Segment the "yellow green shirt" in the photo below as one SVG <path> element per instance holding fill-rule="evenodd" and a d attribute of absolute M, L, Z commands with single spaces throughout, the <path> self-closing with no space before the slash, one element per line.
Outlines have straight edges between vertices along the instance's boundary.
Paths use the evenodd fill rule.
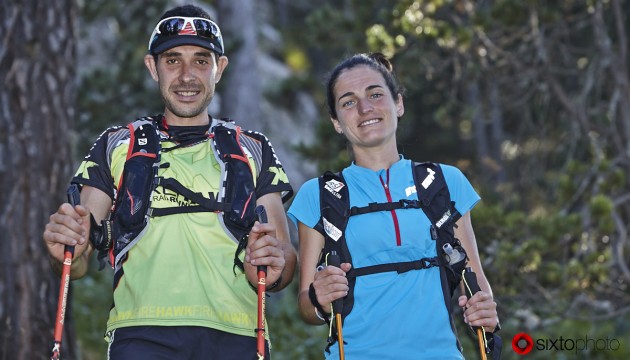
<path fill-rule="evenodd" d="M 257 296 L 240 270 L 233 271 L 233 261 L 237 243 L 224 231 L 219 218 L 222 213 L 196 212 L 150 218 L 142 238 L 130 249 L 122 267 L 122 275 L 114 290 L 114 303 L 107 325 L 108 331 L 121 327 L 147 325 L 167 326 L 171 325 L 204 326 L 239 335 L 255 336 L 257 309 Z M 222 175 L 210 141 L 203 141 L 196 144 L 161 153 L 161 164 L 168 163 L 168 167 L 158 169 L 158 175 L 167 178 L 175 178 L 188 189 L 205 195 L 218 193 Z M 72 182 L 99 188 L 113 197 L 123 169 L 129 145 L 129 131 L 125 128 L 112 128 L 103 133 L 84 160 Z M 257 198 L 267 193 L 292 191 L 287 178 L 266 137 L 260 133 L 246 132 L 246 136 L 260 144 L 261 151 L 245 151 L 254 171 Z M 158 186 L 151 195 L 151 208 L 159 208 L 189 205 L 189 201 L 176 193 Z M 175 143 L 167 140 L 162 142 L 162 148 L 173 147 Z"/>

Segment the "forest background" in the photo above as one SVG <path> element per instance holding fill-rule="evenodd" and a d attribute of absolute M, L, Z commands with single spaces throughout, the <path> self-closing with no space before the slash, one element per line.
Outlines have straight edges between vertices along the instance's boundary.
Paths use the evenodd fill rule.
<path fill-rule="evenodd" d="M 295 188 L 325 169 L 337 170 L 350 161 L 343 140 L 333 132 L 324 106 L 324 78 L 333 65 L 351 53 L 379 51 L 389 55 L 406 90 L 404 119 L 399 126 L 399 149 L 407 158 L 454 164 L 464 171 L 484 200 L 471 213 L 484 268 L 493 288 L 503 328 L 504 359 L 519 359 L 510 344 L 516 334 L 525 332 L 543 346 L 525 356 L 531 359 L 630 359 L 630 271 L 629 266 L 630 178 L 630 86 L 628 51 L 630 2 L 619 0 L 478 0 L 316 1 L 306 0 L 221 0 L 192 2 L 212 12 L 222 28 L 230 64 L 209 112 L 235 119 L 244 127 L 265 132 L 273 143 Z M 139 116 L 158 113 L 163 109 L 159 94 L 142 63 L 149 33 L 164 10 L 184 1 L 31 0 L 3 0 L 0 9 L 0 209 L 0 360 L 44 359 L 49 357 L 59 281 L 51 272 L 41 236 L 49 215 L 65 198 L 65 189 L 77 164 L 104 127 L 126 124 Z M 64 359 L 92 360 L 105 358 L 106 345 L 102 338 L 111 297 L 111 271 L 97 271 L 94 263 L 88 277 L 72 283 L 63 347 Z M 291 286 L 267 300 L 274 359 L 320 359 L 328 329 L 304 325 L 296 311 L 297 278 Z M 457 312 L 459 333 L 468 359 L 477 359 L 474 341 Z M 572 350 L 553 348 L 553 343 L 575 344 Z M 583 340 L 587 348 L 574 349 Z"/>

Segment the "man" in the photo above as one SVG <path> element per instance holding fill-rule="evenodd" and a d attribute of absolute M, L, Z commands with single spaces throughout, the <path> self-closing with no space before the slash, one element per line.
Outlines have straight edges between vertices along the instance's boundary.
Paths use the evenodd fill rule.
<path fill-rule="evenodd" d="M 207 13 L 195 6 L 185 5 L 166 12 L 151 35 L 145 63 L 153 79 L 158 82 L 165 105 L 164 114 L 140 119 L 128 126 L 107 129 L 97 140 L 71 181 L 81 188 L 81 205 L 62 204 L 50 218 L 43 235 L 54 268 L 60 273 L 64 245 L 75 246 L 72 274 L 73 280 L 86 274 L 89 256 L 97 249 L 101 260 L 108 257 L 115 270 L 113 304 L 107 325 L 108 355 L 110 359 L 247 359 L 256 357 L 257 279 L 256 266 L 268 266 L 266 290 L 279 291 L 291 282 L 296 264 L 296 252 L 290 242 L 283 202 L 293 193 L 287 177 L 269 142 L 262 134 L 242 130 L 229 121 L 213 119 L 206 110 L 214 95 L 215 86 L 228 64 L 220 31 Z M 268 224 L 255 223 L 254 205 L 263 205 L 268 215 Z"/>

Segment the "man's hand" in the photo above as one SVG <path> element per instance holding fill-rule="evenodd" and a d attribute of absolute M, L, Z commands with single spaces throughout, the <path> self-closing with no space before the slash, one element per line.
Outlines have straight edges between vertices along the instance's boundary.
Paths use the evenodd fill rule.
<path fill-rule="evenodd" d="M 285 256 L 282 243 L 276 237 L 276 229 L 274 225 L 269 223 L 262 224 L 256 221 L 249 234 L 248 244 L 246 248 L 245 263 L 253 266 L 254 268 L 258 266 L 267 266 L 267 284 L 272 284 L 279 279 L 285 266 Z"/>
<path fill-rule="evenodd" d="M 50 216 L 43 235 L 44 241 L 51 257 L 62 263 L 64 256 L 64 246 L 75 246 L 74 256 L 79 258 L 88 247 L 88 236 L 90 229 L 90 212 L 86 207 L 79 205 L 73 207 L 68 203 L 64 203 L 59 207 L 57 211 Z"/>
<path fill-rule="evenodd" d="M 72 279 L 81 278 L 87 271 L 89 258 L 93 249 L 89 241 L 90 228 L 91 224 L 90 218 L 91 214 L 97 223 L 106 217 L 112 207 L 112 201 L 107 194 L 96 188 L 84 185 L 81 190 L 81 205 L 72 206 L 68 203 L 63 204 L 50 216 L 48 224 L 46 224 L 43 239 L 51 258 L 51 262 L 55 270 L 60 273 L 64 255 L 64 246 L 75 246 L 74 257 L 72 264 Z"/>

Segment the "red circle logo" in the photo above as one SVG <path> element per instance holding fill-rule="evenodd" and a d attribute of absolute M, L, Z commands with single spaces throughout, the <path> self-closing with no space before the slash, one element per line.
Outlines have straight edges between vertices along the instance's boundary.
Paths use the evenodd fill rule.
<path fill-rule="evenodd" d="M 533 348 L 533 341 L 531 337 L 526 333 L 519 333 L 514 336 L 512 340 L 512 347 L 515 352 L 520 355 L 524 355 L 529 353 Z"/>

